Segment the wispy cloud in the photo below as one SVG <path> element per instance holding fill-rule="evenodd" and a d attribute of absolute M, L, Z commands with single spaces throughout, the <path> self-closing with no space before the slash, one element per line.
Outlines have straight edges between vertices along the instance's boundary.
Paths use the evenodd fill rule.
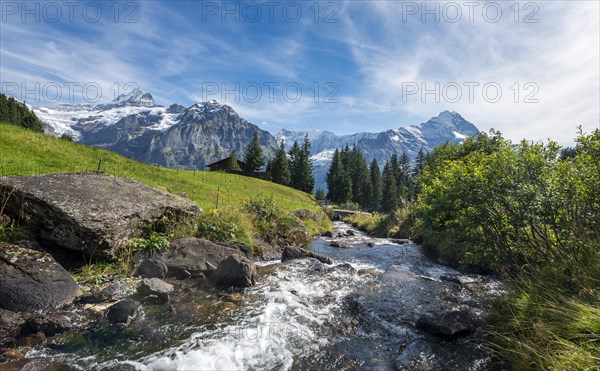
<path fill-rule="evenodd" d="M 277 88 L 278 99 L 270 102 L 265 96 L 257 102 L 227 101 L 244 117 L 273 131 L 277 128 L 325 128 L 334 132 L 379 131 L 424 121 L 445 109 L 456 110 L 483 129 L 497 128 L 513 139 L 543 139 L 551 137 L 565 143 L 570 142 L 579 124 L 589 129 L 598 126 L 600 118 L 599 3 L 595 1 L 530 2 L 535 8 L 524 9 L 525 3 L 519 2 L 518 23 L 511 3 L 502 3 L 502 18 L 492 23 L 481 14 L 486 2 L 478 3 L 471 23 L 464 3 L 460 20 L 452 24 L 442 13 L 439 23 L 430 15 L 422 22 L 422 6 L 445 8 L 450 2 L 349 1 L 332 3 L 322 2 L 318 14 L 314 12 L 313 3 L 302 3 L 304 14 L 300 22 L 287 22 L 277 11 L 273 22 L 264 13 L 261 22 L 253 23 L 242 17 L 239 22 L 217 16 L 207 17 L 204 2 L 138 2 L 134 23 L 116 22 L 107 16 L 99 22 L 22 23 L 15 17 L 0 24 L 0 78 L 3 83 L 93 82 L 101 86 L 104 101 L 114 98 L 116 83 L 133 82 L 154 95 L 161 104 L 179 103 L 190 104 L 203 97 L 202 84 L 211 83 L 232 87 L 249 83 L 297 83 L 304 88 L 302 99 L 294 104 L 281 99 L 281 86 Z M 487 102 L 481 87 L 492 82 L 502 89 L 502 97 L 495 103 Z M 325 104 L 323 85 L 329 82 L 335 83 L 337 104 Z M 461 86 L 462 99 L 452 103 L 452 82 Z M 440 100 L 436 103 L 434 94 L 422 95 L 422 88 L 434 89 L 440 83 Z M 310 87 L 319 83 L 319 100 L 315 104 Z M 414 95 L 406 95 L 407 82 L 420 90 Z M 473 101 L 469 103 L 469 82 L 475 83 Z M 523 103 L 531 92 L 538 103 Z M 522 22 L 533 12 L 537 23 Z M 411 15 L 407 6 L 417 5 L 417 13 Z M 104 4 L 106 14 L 112 14 L 108 3 Z M 338 22 L 324 23 L 325 17 Z"/>

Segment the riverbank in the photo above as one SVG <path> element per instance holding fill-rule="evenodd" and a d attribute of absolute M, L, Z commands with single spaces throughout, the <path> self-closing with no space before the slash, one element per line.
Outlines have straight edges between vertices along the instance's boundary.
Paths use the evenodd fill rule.
<path fill-rule="evenodd" d="M 87 369 L 324 369 L 374 368 L 383 370 L 424 368 L 438 370 L 489 369 L 494 362 L 482 343 L 489 300 L 501 292 L 502 284 L 491 277 L 463 274 L 433 262 L 423 256 L 417 244 L 396 244 L 389 239 L 371 238 L 343 223 L 335 222 L 335 236 L 316 238 L 310 248 L 323 262 L 312 258 L 280 259 L 256 263 L 256 285 L 240 290 L 224 290 L 211 287 L 200 279 L 182 280 L 164 279 L 173 286 L 168 302 L 134 293 L 132 299 L 138 301 L 144 314 L 136 317 L 126 326 L 98 320 L 80 332 L 68 331 L 35 349 L 26 350 L 24 362 Z M 76 307 L 73 311 L 79 315 L 90 310 Z M 346 248 L 333 247 L 333 241 Z"/>

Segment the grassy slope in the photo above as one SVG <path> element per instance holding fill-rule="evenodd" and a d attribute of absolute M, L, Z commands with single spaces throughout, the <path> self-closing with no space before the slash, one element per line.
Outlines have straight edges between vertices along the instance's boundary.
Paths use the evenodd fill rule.
<path fill-rule="evenodd" d="M 285 186 L 253 178 L 230 174 L 209 172 L 175 170 L 143 164 L 108 151 L 90 147 L 26 130 L 0 122 L 0 176 L 8 176 L 17 175 L 24 176 L 64 172 L 96 171 L 101 158 L 102 160 L 101 170 L 114 176 L 133 178 L 151 186 L 178 194 L 184 193 L 206 210 L 214 208 L 220 187 L 219 209 L 232 212 L 238 212 L 243 202 L 251 196 L 273 196 L 276 201 L 286 212 L 302 208 L 321 213 L 320 207 L 310 195 Z M 310 224 L 307 226 L 311 232 L 328 228 L 328 222 L 324 222 L 320 225 Z"/>

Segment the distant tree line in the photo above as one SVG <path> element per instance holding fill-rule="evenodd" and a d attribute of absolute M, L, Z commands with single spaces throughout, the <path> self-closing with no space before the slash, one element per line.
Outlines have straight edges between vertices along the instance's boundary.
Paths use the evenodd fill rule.
<path fill-rule="evenodd" d="M 269 160 L 267 167 L 267 171 L 271 174 L 272 181 L 276 183 L 292 187 L 307 193 L 312 193 L 314 188 L 314 179 L 312 167 L 312 160 L 310 159 L 311 149 L 311 145 L 307 135 L 300 146 L 296 140 L 290 150 L 286 153 L 283 140 L 275 154 L 274 158 Z"/>
<path fill-rule="evenodd" d="M 0 122 L 5 122 L 9 124 L 20 126 L 34 131 L 43 132 L 43 128 L 39 119 L 32 110 L 31 110 L 24 104 L 18 101 L 12 97 L 8 97 L 4 94 L 0 94 Z"/>
<path fill-rule="evenodd" d="M 366 160 L 359 148 L 355 145 L 351 148 L 347 145 L 341 149 L 336 149 L 326 178 L 329 192 L 326 197 L 331 201 L 339 204 L 350 203 L 355 203 L 363 209 L 372 211 L 391 212 L 404 203 L 414 199 L 417 189 L 414 179 L 421 169 L 426 157 L 422 149 L 418 153 L 415 165 L 411 166 L 408 156 L 405 152 L 400 156 L 393 154 L 388 162 L 383 165 L 383 172 L 375 158 L 368 166 Z"/>

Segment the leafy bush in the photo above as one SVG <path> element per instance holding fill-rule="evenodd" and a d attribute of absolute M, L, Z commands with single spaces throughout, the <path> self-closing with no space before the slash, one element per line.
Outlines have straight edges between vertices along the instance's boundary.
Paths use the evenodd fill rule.
<path fill-rule="evenodd" d="M 245 239 L 245 234 L 241 226 L 241 221 L 239 216 L 232 213 L 228 213 L 221 210 L 212 209 L 200 215 L 197 219 L 197 228 L 196 237 L 200 237 L 217 242 Z"/>
<path fill-rule="evenodd" d="M 511 369 L 594 369 L 600 358 L 600 253 L 600 129 L 591 134 L 579 133 L 573 156 L 560 156 L 561 148 L 554 142 L 543 144 L 524 141 L 515 145 L 496 132 L 467 139 L 464 144 L 437 147 L 427 159 L 420 175 L 417 212 L 421 230 L 427 243 L 433 245 L 438 251 L 459 261 L 482 265 L 500 272 L 509 281 L 509 294 L 495 302 L 491 324 L 492 347 Z"/>
<path fill-rule="evenodd" d="M 279 235 L 282 230 L 291 226 L 296 223 L 297 220 L 288 216 L 274 201 L 273 197 L 264 198 L 259 196 L 248 199 L 243 205 L 244 210 L 252 216 L 252 222 L 255 229 L 258 234 L 258 237 L 271 244 Z"/>
<path fill-rule="evenodd" d="M 143 238 L 134 238 L 129 240 L 127 248 L 130 252 L 141 251 L 147 252 L 151 257 L 161 252 L 167 250 L 170 244 L 171 235 L 155 232 L 150 232 L 147 237 Z"/>

